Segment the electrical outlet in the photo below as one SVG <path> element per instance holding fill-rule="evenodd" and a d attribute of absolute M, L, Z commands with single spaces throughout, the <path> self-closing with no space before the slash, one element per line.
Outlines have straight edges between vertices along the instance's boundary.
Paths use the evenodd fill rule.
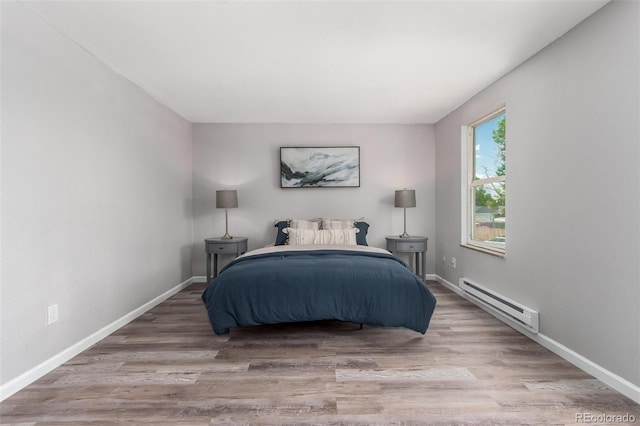
<path fill-rule="evenodd" d="M 48 325 L 50 325 L 58 321 L 59 319 L 59 315 L 58 304 L 54 304 L 54 305 L 49 306 L 47 310 L 48 318 Z"/>
<path fill-rule="evenodd" d="M 456 259 L 457 258 L 453 257 L 451 259 L 451 264 L 452 268 L 454 268 L 455 270 L 456 266 Z"/>

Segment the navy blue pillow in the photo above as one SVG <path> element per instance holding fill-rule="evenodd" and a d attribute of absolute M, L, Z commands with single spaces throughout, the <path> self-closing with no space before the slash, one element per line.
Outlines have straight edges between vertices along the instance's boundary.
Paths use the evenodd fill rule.
<path fill-rule="evenodd" d="M 354 226 L 360 230 L 356 234 L 356 241 L 358 245 L 368 246 L 368 244 L 366 238 L 369 226 L 369 224 L 365 222 L 355 222 Z"/>
<path fill-rule="evenodd" d="M 277 222 L 274 226 L 278 228 L 276 238 L 275 245 L 285 245 L 287 242 L 288 238 L 288 234 L 286 234 L 282 231 L 286 228 L 290 226 L 288 221 L 279 221 L 281 222 Z"/>

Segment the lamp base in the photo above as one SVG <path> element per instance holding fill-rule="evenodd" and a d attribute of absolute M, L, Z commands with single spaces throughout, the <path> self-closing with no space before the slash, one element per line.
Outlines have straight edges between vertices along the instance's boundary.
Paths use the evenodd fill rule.
<path fill-rule="evenodd" d="M 406 222 L 407 224 L 406 217 L 406 208 L 404 208 L 404 219 L 403 234 L 402 234 L 398 237 L 403 238 L 408 238 L 411 236 L 407 233 L 407 229 Z"/>
<path fill-rule="evenodd" d="M 228 239 L 232 239 L 233 237 L 229 234 L 228 229 L 229 229 L 228 224 L 228 210 L 229 209 L 225 208 L 225 235 L 220 238 L 226 240 Z"/>

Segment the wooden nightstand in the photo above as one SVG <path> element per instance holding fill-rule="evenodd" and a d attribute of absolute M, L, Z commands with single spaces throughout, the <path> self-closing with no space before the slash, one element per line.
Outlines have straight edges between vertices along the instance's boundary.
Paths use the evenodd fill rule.
<path fill-rule="evenodd" d="M 248 244 L 248 238 L 244 237 L 234 237 L 230 239 L 214 238 L 209 238 L 205 239 L 205 251 L 207 255 L 206 265 L 207 271 L 207 283 L 209 283 L 212 277 L 211 274 L 211 260 L 213 254 L 213 277 L 217 276 L 218 268 L 218 254 L 234 254 L 236 257 L 246 252 Z"/>
<path fill-rule="evenodd" d="M 423 236 L 413 236 L 404 238 L 396 236 L 387 236 L 386 238 L 387 250 L 391 252 L 392 254 L 397 255 L 397 253 L 415 253 L 415 272 L 420 278 L 424 280 L 426 272 L 426 255 L 428 238 Z"/>

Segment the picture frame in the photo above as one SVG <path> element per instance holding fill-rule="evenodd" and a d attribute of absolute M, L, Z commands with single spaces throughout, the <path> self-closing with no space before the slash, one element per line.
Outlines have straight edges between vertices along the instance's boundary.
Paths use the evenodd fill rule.
<path fill-rule="evenodd" d="M 326 147 L 280 147 L 280 180 L 281 188 L 297 188 L 360 187 L 360 146 L 328 146 Z"/>

